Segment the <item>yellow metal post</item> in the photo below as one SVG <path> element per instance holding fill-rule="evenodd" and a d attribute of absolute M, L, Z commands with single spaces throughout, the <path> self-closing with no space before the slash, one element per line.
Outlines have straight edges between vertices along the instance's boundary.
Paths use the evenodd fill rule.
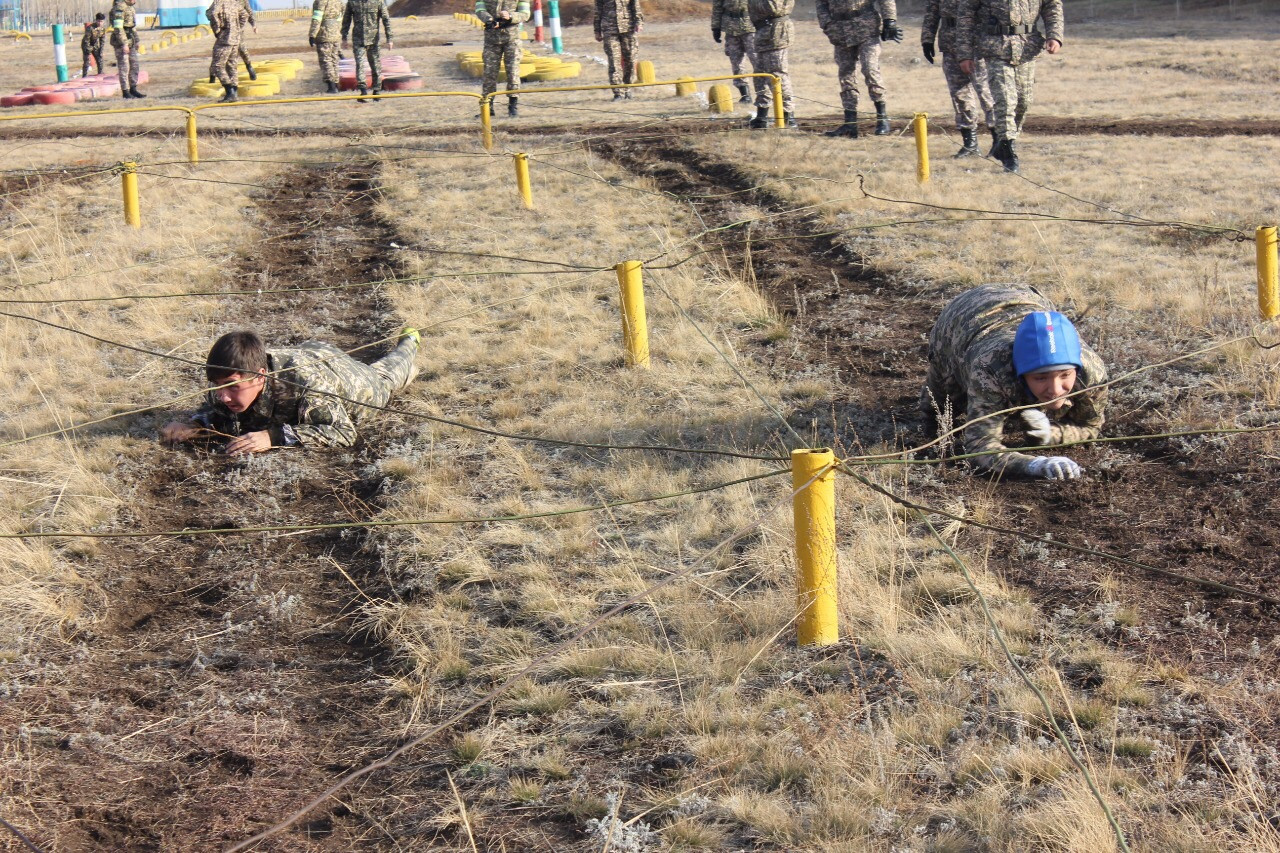
<path fill-rule="evenodd" d="M 526 209 L 533 210 L 534 206 L 528 166 L 528 155 L 524 153 L 513 154 L 517 185 Z"/>
<path fill-rule="evenodd" d="M 782 97 L 782 90 L 780 78 L 775 75 L 770 81 L 773 95 L 773 105 L 775 120 L 775 127 L 782 130 L 786 127 Z"/>
<path fill-rule="evenodd" d="M 480 107 L 480 113 L 482 128 L 482 142 L 485 150 L 492 150 L 493 144 L 493 138 L 491 118 L 491 99 L 482 97 Z"/>
<path fill-rule="evenodd" d="M 189 112 L 187 116 L 186 125 L 187 146 L 188 158 L 190 164 L 197 164 L 199 159 L 198 154 L 197 123 L 196 116 L 193 112 Z"/>
<path fill-rule="evenodd" d="M 917 177 L 919 184 L 927 183 L 930 179 L 930 168 L 927 135 L 928 131 L 927 126 L 928 113 L 916 113 L 913 124 L 917 153 Z"/>
<path fill-rule="evenodd" d="M 1259 309 L 1264 319 L 1272 320 L 1280 313 L 1280 266 L 1277 255 L 1277 226 L 1263 226 L 1256 229 L 1257 284 Z"/>
<path fill-rule="evenodd" d="M 629 367 L 650 369 L 649 349 L 643 285 L 642 261 L 626 261 L 616 265 L 615 269 L 620 287 L 623 337 L 627 352 L 627 363 Z"/>
<path fill-rule="evenodd" d="M 837 593 L 837 579 L 835 535 L 834 453 L 829 449 L 798 449 L 791 452 L 794 496 L 793 501 L 797 571 L 798 645 L 828 645 L 838 641 Z"/>
<path fill-rule="evenodd" d="M 125 220 L 128 225 L 137 228 L 141 228 L 141 222 L 136 169 L 137 164 L 133 162 L 123 162 L 122 167 L 122 188 Z"/>

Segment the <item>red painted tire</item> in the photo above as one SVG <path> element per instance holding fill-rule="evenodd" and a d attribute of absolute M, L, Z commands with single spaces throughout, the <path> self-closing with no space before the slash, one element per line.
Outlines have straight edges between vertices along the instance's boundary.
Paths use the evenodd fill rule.
<path fill-rule="evenodd" d="M 144 68 L 139 68 L 138 79 L 139 85 L 149 83 L 149 72 Z"/>
<path fill-rule="evenodd" d="M 46 91 L 34 93 L 34 99 L 36 103 L 45 105 L 62 104 L 72 104 L 76 102 L 77 98 L 75 93 L 71 91 L 64 90 L 60 91 Z"/>
<path fill-rule="evenodd" d="M 21 91 L 28 92 L 40 92 L 57 91 L 61 88 L 60 84 L 46 84 L 28 87 L 26 87 Z"/>
<path fill-rule="evenodd" d="M 383 87 L 385 91 L 401 91 L 418 90 L 423 89 L 425 84 L 423 79 L 420 75 L 414 74 L 409 75 L 395 76 L 391 76 L 384 79 Z"/>
<path fill-rule="evenodd" d="M 33 103 L 34 93 L 19 93 L 13 95 L 0 97 L 0 107 L 8 107 L 25 106 Z"/>

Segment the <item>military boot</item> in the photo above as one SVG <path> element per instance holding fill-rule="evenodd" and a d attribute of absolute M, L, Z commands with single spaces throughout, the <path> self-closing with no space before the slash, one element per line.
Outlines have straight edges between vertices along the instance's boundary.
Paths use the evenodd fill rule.
<path fill-rule="evenodd" d="M 373 86 L 371 93 L 376 96 L 382 94 L 383 90 L 381 83 L 379 82 Z M 376 104 L 379 101 L 375 101 Z"/>
<path fill-rule="evenodd" d="M 329 81 L 327 83 L 326 94 L 339 94 L 340 92 L 338 85 L 335 82 Z"/>
<path fill-rule="evenodd" d="M 876 122 L 875 135 L 889 135 L 891 128 L 886 104 L 882 102 L 876 102 Z"/>
<path fill-rule="evenodd" d="M 217 80 L 215 73 L 210 73 L 208 81 L 211 84 L 215 83 Z"/>
<path fill-rule="evenodd" d="M 832 137 L 842 137 L 857 138 L 859 135 L 857 123 L 857 110 L 844 110 L 844 123 L 832 130 L 826 132 L 825 135 Z"/>
<path fill-rule="evenodd" d="M 993 128 L 989 128 L 992 141 L 992 145 L 987 155 L 989 157 L 996 157 L 999 144 L 999 139 L 995 129 Z"/>
<path fill-rule="evenodd" d="M 147 97 L 145 94 L 141 93 L 137 90 L 136 86 L 131 86 L 129 91 L 132 98 L 139 99 Z"/>
<path fill-rule="evenodd" d="M 769 108 L 765 107 L 757 107 L 756 113 L 755 117 L 750 120 L 749 125 L 750 129 L 766 129 L 769 125 Z"/>
<path fill-rule="evenodd" d="M 962 146 L 954 156 L 956 159 L 962 158 L 978 156 L 979 152 L 976 139 L 976 131 L 971 128 L 965 129 L 961 128 Z"/>
<path fill-rule="evenodd" d="M 519 116 L 518 103 L 518 96 L 511 96 L 508 100 L 508 117 L 515 118 Z"/>
<path fill-rule="evenodd" d="M 257 76 L 254 68 L 250 62 L 246 60 L 245 64 L 248 75 L 251 81 L 257 81 Z"/>
<path fill-rule="evenodd" d="M 1014 146 L 1013 140 L 1005 140 L 1003 144 L 1005 156 L 1002 161 L 1006 171 L 1017 174 L 1020 173 L 1020 162 Z"/>
<path fill-rule="evenodd" d="M 799 127 L 792 112 L 788 111 L 784 113 L 784 128 L 789 129 L 795 129 Z"/>
<path fill-rule="evenodd" d="M 744 82 L 739 81 L 736 85 L 740 93 L 739 103 L 749 103 L 752 101 L 748 85 Z"/>
<path fill-rule="evenodd" d="M 365 102 L 368 91 L 367 85 L 362 82 L 358 86 L 359 95 L 362 96 L 357 98 L 357 101 L 362 103 Z"/>
<path fill-rule="evenodd" d="M 219 102 L 224 103 L 235 102 L 237 99 L 236 91 L 237 87 L 230 84 L 224 83 L 224 95 Z"/>

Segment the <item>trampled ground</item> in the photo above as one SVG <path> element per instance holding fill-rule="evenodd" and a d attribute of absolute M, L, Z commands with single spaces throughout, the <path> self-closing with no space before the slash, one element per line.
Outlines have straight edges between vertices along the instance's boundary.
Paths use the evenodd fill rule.
<path fill-rule="evenodd" d="M 1042 66 L 1022 181 L 986 162 L 953 162 L 942 74 L 918 60 L 912 38 L 885 51 L 897 131 L 915 108 L 935 115 L 933 182 L 917 187 L 910 134 L 833 143 L 834 66 L 814 24 L 802 21 L 794 61 L 802 132 L 753 133 L 663 89 L 616 107 L 602 93 L 526 94 L 520 121 L 495 120 L 498 147 L 486 154 L 468 100 L 258 107 L 201 113 L 201 165 L 187 166 L 179 112 L 0 125 L 6 155 L 4 314 L 3 533 L 138 533 L 128 540 L 64 536 L 0 539 L 3 636 L 4 817 L 42 850 L 224 850 L 289 817 L 345 774 L 422 739 L 253 850 L 576 849 L 1113 850 L 1116 838 L 1041 706 L 996 644 L 973 590 L 918 517 L 848 477 L 838 478 L 842 642 L 822 651 L 794 649 L 789 480 L 767 476 L 800 441 L 854 457 L 907 449 L 926 439 L 916 405 L 927 331 L 944 299 L 982 280 L 1028 280 L 1060 300 L 1119 376 L 1107 436 L 1273 425 L 1280 402 L 1274 357 L 1237 338 L 1256 329 L 1251 228 L 1280 218 L 1269 181 L 1280 117 L 1264 98 L 1278 73 L 1264 61 L 1279 25 L 1249 6 L 1234 20 L 1126 20 L 1130 7 L 1076 5 L 1067 52 Z M 925 451 L 912 466 L 858 468 L 877 487 L 971 520 L 1052 540 L 1005 536 L 933 517 L 972 572 L 1016 661 L 1030 673 L 1135 850 L 1277 850 L 1276 608 L 1204 580 L 1274 597 L 1276 443 L 1268 433 L 1119 441 L 1071 451 L 1089 472 L 1078 484 L 987 483 Z M 278 343 L 321 338 L 375 358 L 404 322 L 424 328 L 420 376 L 352 451 L 228 460 L 212 448 L 158 449 L 155 426 L 194 402 L 207 343 L 224 330 L 253 325 Z M 440 89 L 474 90 L 452 59 L 476 35 L 447 16 L 396 23 L 401 52 Z M 613 263 L 645 258 L 654 369 L 627 371 L 620 349 Z M 642 46 L 664 77 L 720 73 L 726 65 L 700 21 L 649 26 Z M 194 104 L 179 93 L 201 70 L 206 41 L 158 55 L 147 106 Z M 114 161 L 141 161 L 144 229 L 122 229 Z M 254 50 L 308 58 L 295 24 L 264 23 Z M 508 153 L 530 152 L 536 211 L 520 209 Z M 585 61 L 584 83 L 603 82 L 588 29 L 570 28 L 565 43 Z M 738 457 L 633 449 L 634 444 L 733 451 Z M 168 536 L 186 528 L 272 529 Z M 316 88 L 310 66 L 286 95 Z M 26 85 L 4 61 L 0 85 Z"/>

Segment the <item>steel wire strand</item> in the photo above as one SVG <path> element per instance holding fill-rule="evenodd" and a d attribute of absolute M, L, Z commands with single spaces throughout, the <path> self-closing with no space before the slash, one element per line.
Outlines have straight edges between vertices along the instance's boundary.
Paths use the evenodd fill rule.
<path fill-rule="evenodd" d="M 924 512 L 917 511 L 917 517 L 924 522 L 933 536 L 959 568 L 969 588 L 976 596 L 983 616 L 1009 664 L 1015 671 L 1024 685 L 1034 693 L 1056 737 L 1066 751 L 1071 761 L 1082 776 L 1093 797 L 1102 810 L 1115 836 L 1118 846 L 1125 853 L 1129 853 L 1126 836 L 1091 773 L 1061 728 L 1047 698 L 1018 661 L 1010 649 L 1002 632 L 991 611 L 986 597 L 976 584 L 966 563 L 945 540 Z"/>
<path fill-rule="evenodd" d="M 328 788 L 282 820 L 253 836 L 226 849 L 225 853 L 239 853 L 283 831 L 340 791 L 362 778 L 390 766 L 403 755 L 428 741 L 509 692 L 515 685 L 584 637 L 607 620 L 680 580 L 689 576 L 714 557 L 758 529 L 769 515 L 786 505 L 786 501 L 781 501 L 759 513 L 753 520 L 743 525 L 684 568 L 669 574 L 640 591 L 611 607 L 535 658 L 525 667 L 482 696 L 381 758 L 341 777 Z M 818 479 L 824 470 L 791 492 L 787 500 L 791 501 Z"/>
<path fill-rule="evenodd" d="M 44 851 L 34 843 L 20 830 L 6 819 L 0 816 L 0 825 L 2 825 L 22 843 L 26 848 L 33 853 L 44 853 Z"/>

